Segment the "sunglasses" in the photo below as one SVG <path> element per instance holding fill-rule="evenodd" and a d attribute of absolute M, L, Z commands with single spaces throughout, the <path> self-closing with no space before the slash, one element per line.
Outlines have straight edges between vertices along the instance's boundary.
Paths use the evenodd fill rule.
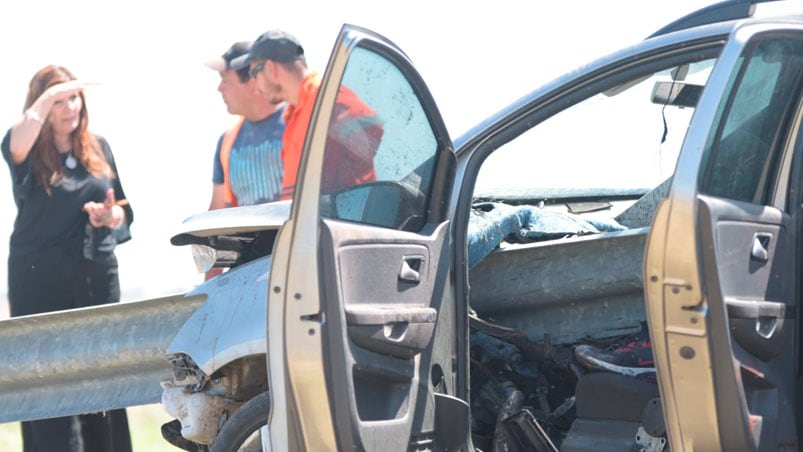
<path fill-rule="evenodd" d="M 248 73 L 251 78 L 255 79 L 257 76 L 257 74 L 263 70 L 265 66 L 266 62 L 264 61 L 254 66 L 250 67 Z"/>

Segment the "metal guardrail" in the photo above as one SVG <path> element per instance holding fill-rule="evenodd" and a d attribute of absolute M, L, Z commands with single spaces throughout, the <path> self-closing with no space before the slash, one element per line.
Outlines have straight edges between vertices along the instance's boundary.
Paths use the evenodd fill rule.
<path fill-rule="evenodd" d="M 164 355 L 166 349 L 181 326 L 205 301 L 205 295 L 189 297 L 178 295 L 157 299 L 107 305 L 0 320 L 0 423 L 48 418 L 107 410 L 159 402 L 162 397 L 159 382 L 171 378 L 171 368 Z"/>

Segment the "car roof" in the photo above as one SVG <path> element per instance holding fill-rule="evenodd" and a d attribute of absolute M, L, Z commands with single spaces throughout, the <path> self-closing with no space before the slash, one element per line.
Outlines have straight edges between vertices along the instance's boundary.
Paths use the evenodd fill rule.
<path fill-rule="evenodd" d="M 727 0 L 710 5 L 686 15 L 666 25 L 648 37 L 650 38 L 689 28 L 705 25 L 748 18 L 753 16 L 756 9 L 756 5 L 761 3 L 776 2 L 780 0 Z"/>
<path fill-rule="evenodd" d="M 471 142 L 483 135 L 483 131 L 513 114 L 526 111 L 530 105 L 542 98 L 546 98 L 563 89 L 574 79 L 578 79 L 601 70 L 626 58 L 635 55 L 647 53 L 659 48 L 695 40 L 715 39 L 719 36 L 725 37 L 731 33 L 736 27 L 748 22 L 776 22 L 780 20 L 794 22 L 803 21 L 803 3 L 798 1 L 760 0 L 747 1 L 739 0 L 730 0 L 722 4 L 749 4 L 751 16 L 727 19 L 719 21 L 698 21 L 697 25 L 690 25 L 696 12 L 686 16 L 687 22 L 679 19 L 643 40 L 609 54 L 568 72 L 528 93 L 457 137 L 453 142 L 456 151 L 460 154 L 462 149 L 471 146 Z"/>

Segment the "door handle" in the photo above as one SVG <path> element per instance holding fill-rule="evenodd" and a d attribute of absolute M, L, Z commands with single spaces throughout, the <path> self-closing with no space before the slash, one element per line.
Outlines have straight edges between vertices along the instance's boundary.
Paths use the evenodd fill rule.
<path fill-rule="evenodd" d="M 407 282 L 418 283 L 420 282 L 420 271 L 423 260 L 423 256 L 405 256 L 402 260 L 399 276 L 399 280 Z"/>
<path fill-rule="evenodd" d="M 434 336 L 434 329 L 437 319 L 437 310 L 427 306 L 388 304 L 362 305 L 345 307 L 345 313 L 349 336 L 354 343 L 368 350 L 398 358 L 409 359 L 424 351 Z"/>
<path fill-rule="evenodd" d="M 769 254 L 768 250 L 772 236 L 768 233 L 756 233 L 753 239 L 751 250 L 751 259 L 761 262 L 767 262 L 769 258 Z"/>

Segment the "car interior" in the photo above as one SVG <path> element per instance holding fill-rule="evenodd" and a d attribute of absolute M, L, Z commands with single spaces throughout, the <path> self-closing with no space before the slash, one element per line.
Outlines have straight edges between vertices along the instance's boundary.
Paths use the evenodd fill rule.
<path fill-rule="evenodd" d="M 559 162 L 545 162 L 545 170 L 566 178 L 566 172 L 556 171 L 560 163 L 572 169 L 569 182 L 527 167 L 519 179 L 515 170 L 504 170 L 523 158 L 516 151 L 499 159 L 492 153 L 479 173 L 468 230 L 471 319 L 471 372 L 472 438 L 475 446 L 484 449 L 540 444 L 536 450 L 582 451 L 593 450 L 663 450 L 668 443 L 644 311 L 643 263 L 645 240 L 657 208 L 670 190 L 673 168 L 655 175 L 640 193 L 637 185 L 596 185 L 605 180 L 592 169 L 611 167 L 610 162 L 639 161 L 625 151 L 620 158 L 611 157 L 612 150 L 629 145 L 621 139 L 609 146 L 599 141 L 618 132 L 634 136 L 631 117 L 587 131 L 610 164 L 603 166 L 596 156 L 566 156 L 563 146 L 583 149 L 583 140 L 564 133 L 554 140 L 536 140 L 525 147 L 536 150 L 560 143 Z M 701 196 L 724 198 L 751 212 L 765 205 L 788 211 L 786 194 L 777 198 L 776 176 L 783 154 L 780 150 L 788 134 L 786 123 L 799 98 L 798 44 L 790 39 L 758 43 L 739 83 L 745 85 L 729 103 L 711 145 L 712 158 L 708 159 L 699 188 Z M 633 144 L 644 153 L 649 140 L 659 141 L 658 155 L 679 129 L 681 143 L 687 126 L 669 121 L 670 110 L 693 111 L 709 73 L 680 65 L 669 71 L 670 79 L 647 82 L 651 77 L 640 77 L 605 92 L 615 98 L 638 90 L 639 85 L 650 84 L 649 103 L 659 106 L 659 116 L 634 106 L 635 113 L 659 125 L 651 130 L 656 136 Z M 742 320 L 734 300 L 727 300 L 735 352 L 768 362 L 779 355 L 779 338 L 756 330 L 755 318 Z M 750 411 L 764 414 L 760 399 L 766 380 L 745 378 L 744 387 Z M 507 187 L 492 179 L 486 170 L 502 171 Z M 554 222 L 548 210 L 570 217 L 572 222 Z M 560 190 L 539 188 L 541 179 L 562 185 Z M 477 241 L 482 253 L 471 259 L 471 246 Z M 625 364 L 616 360 L 625 354 L 632 359 Z M 594 96 L 581 103 L 601 104 Z M 616 182 L 626 175 L 613 171 Z M 593 114 L 598 122 L 605 122 L 602 114 Z M 649 164 L 637 170 L 648 174 Z M 572 112 L 569 123 L 579 123 Z M 770 413 L 764 422 L 776 422 Z M 760 260 L 761 248 L 753 251 Z"/>
<path fill-rule="evenodd" d="M 548 125 L 540 125 L 490 155 L 479 172 L 468 229 L 469 274 L 471 315 L 470 327 L 472 442 L 483 451 L 504 445 L 515 448 L 539 443 L 537 450 L 627 450 L 635 444 L 645 450 L 659 450 L 666 445 L 666 433 L 649 343 L 644 302 L 642 267 L 645 242 L 655 210 L 668 193 L 680 144 L 711 67 L 710 60 L 668 69 L 652 76 L 641 77 L 573 106 Z M 610 371 L 586 362 L 577 351 L 587 346 L 604 353 L 634 345 L 647 345 L 643 368 Z M 563 148 L 584 150 L 583 154 L 560 156 L 559 161 L 545 163 L 543 171 L 527 169 L 520 176 L 510 168 L 525 150 L 544 148 L 559 142 Z M 564 124 L 576 124 L 579 117 L 602 117 L 611 108 L 618 112 L 629 111 L 623 121 L 599 121 L 588 139 L 557 134 L 560 140 L 536 129 L 553 130 Z M 616 135 L 632 128 L 627 119 L 640 120 L 649 132 L 624 141 Z M 599 175 L 604 162 L 629 160 L 638 162 L 629 168 Z M 628 172 L 638 172 L 646 176 L 622 183 Z M 648 148 L 653 155 L 645 159 L 631 154 Z M 571 180 L 555 169 L 562 166 L 571 168 Z M 552 182 L 544 188 L 539 181 Z"/>

